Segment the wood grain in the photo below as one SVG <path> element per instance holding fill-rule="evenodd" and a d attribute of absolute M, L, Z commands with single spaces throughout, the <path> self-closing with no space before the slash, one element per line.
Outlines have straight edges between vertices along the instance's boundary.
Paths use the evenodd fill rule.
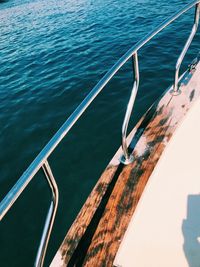
<path fill-rule="evenodd" d="M 163 151 L 178 125 L 194 102 L 200 96 L 200 64 L 198 64 L 194 73 L 185 75 L 182 81 L 182 94 L 178 96 L 173 96 L 167 91 L 161 99 L 157 101 L 138 123 L 130 135 L 131 144 L 129 148 L 134 156 L 134 162 L 126 167 L 120 164 L 118 159 L 121 152 L 121 148 L 116 154 L 103 173 L 67 234 L 50 267 L 57 266 L 85 266 L 106 267 L 113 266 L 113 262 L 120 243 L 122 239 L 146 184 L 158 161 Z"/>

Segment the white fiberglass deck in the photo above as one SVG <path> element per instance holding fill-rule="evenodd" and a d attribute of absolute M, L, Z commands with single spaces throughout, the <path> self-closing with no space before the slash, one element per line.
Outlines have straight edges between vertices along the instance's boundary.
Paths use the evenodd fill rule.
<path fill-rule="evenodd" d="M 188 113 L 173 136 L 170 142 L 159 161 L 149 180 L 130 223 L 115 259 L 114 266 L 131 267 L 200 267 L 200 100 L 198 100 Z"/>

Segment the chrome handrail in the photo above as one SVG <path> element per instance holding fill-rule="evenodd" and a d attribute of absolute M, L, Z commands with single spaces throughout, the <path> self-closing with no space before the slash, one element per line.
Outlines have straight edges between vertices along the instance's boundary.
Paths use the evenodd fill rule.
<path fill-rule="evenodd" d="M 124 164 L 129 164 L 133 159 L 129 156 L 126 140 L 128 125 L 138 89 L 139 81 L 139 70 L 137 52 L 141 48 L 156 35 L 184 13 L 191 9 L 192 7 L 196 6 L 195 16 L 195 20 L 192 32 L 191 33 L 176 64 L 176 71 L 173 94 L 178 90 L 178 78 L 180 66 L 184 57 L 195 34 L 198 26 L 200 4 L 200 0 L 196 0 L 189 4 L 166 20 L 153 31 L 146 36 L 135 45 L 128 50 L 101 79 L 65 122 L 38 155 L 0 203 L 0 221 L 3 218 L 26 187 L 39 170 L 42 168 L 52 192 L 52 201 L 47 216 L 35 263 L 35 267 L 42 266 L 44 259 L 56 212 L 58 204 L 58 191 L 55 179 L 48 163 L 48 158 L 76 122 L 91 103 L 123 65 L 132 57 L 133 57 L 134 64 L 135 80 L 130 98 L 127 107 L 122 129 L 122 147 L 124 155 L 121 160 Z"/>
<path fill-rule="evenodd" d="M 170 92 L 174 95 L 178 95 L 182 92 L 181 91 L 178 87 L 179 73 L 182 62 L 189 47 L 197 31 L 199 23 L 199 18 L 200 6 L 198 3 L 196 6 L 195 15 L 194 24 L 192 28 L 191 32 L 187 41 L 177 61 L 176 66 L 174 82 L 174 86 L 172 91 Z"/>
<path fill-rule="evenodd" d="M 132 162 L 133 160 L 133 156 L 128 154 L 128 150 L 126 140 L 127 131 L 128 125 L 132 111 L 135 100 L 137 93 L 139 85 L 139 73 L 138 56 L 137 51 L 132 57 L 132 63 L 135 76 L 135 80 L 133 86 L 133 90 L 132 88 L 131 94 L 127 107 L 125 116 L 122 127 L 122 149 L 124 153 L 120 159 L 122 163 L 126 165 Z"/>
<path fill-rule="evenodd" d="M 51 204 L 48 211 L 46 219 L 44 228 L 41 239 L 36 258 L 34 266 L 36 267 L 39 266 L 43 266 L 45 256 L 52 229 L 55 218 L 58 205 L 58 201 L 59 195 L 58 188 L 54 177 L 50 167 L 48 161 L 45 161 L 42 167 L 44 173 L 50 188 L 51 188 L 52 193 L 52 197 Z"/>

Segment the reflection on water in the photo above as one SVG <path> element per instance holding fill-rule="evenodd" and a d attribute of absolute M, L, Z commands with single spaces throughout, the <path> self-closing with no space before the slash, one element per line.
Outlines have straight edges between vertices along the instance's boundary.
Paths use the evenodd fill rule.
<path fill-rule="evenodd" d="M 183 247 L 186 258 L 189 265 L 189 267 L 200 267 L 200 194 L 198 195 L 190 195 L 188 196 L 187 205 L 187 217 L 184 221 L 183 219 L 182 230 L 184 238 L 184 243 Z"/>

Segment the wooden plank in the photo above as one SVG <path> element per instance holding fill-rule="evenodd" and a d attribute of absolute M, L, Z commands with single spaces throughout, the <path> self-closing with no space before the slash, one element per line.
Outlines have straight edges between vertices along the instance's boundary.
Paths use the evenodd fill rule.
<path fill-rule="evenodd" d="M 140 121 L 130 135 L 128 139 L 132 140 L 130 146 L 135 159 L 133 163 L 125 167 L 118 161 L 121 150 L 121 148 L 116 154 L 100 178 L 97 184 L 91 193 L 74 223 L 67 234 L 51 265 L 52 266 L 112 266 L 116 253 L 145 186 L 152 172 L 164 149 L 178 125 L 194 102 L 199 97 L 200 91 L 200 64 L 198 64 L 194 73 L 191 78 L 191 74 L 187 75 L 183 78 L 182 94 L 178 96 L 173 96 L 168 92 L 158 101 L 151 108 Z M 188 83 L 188 76 L 190 79 Z"/>

